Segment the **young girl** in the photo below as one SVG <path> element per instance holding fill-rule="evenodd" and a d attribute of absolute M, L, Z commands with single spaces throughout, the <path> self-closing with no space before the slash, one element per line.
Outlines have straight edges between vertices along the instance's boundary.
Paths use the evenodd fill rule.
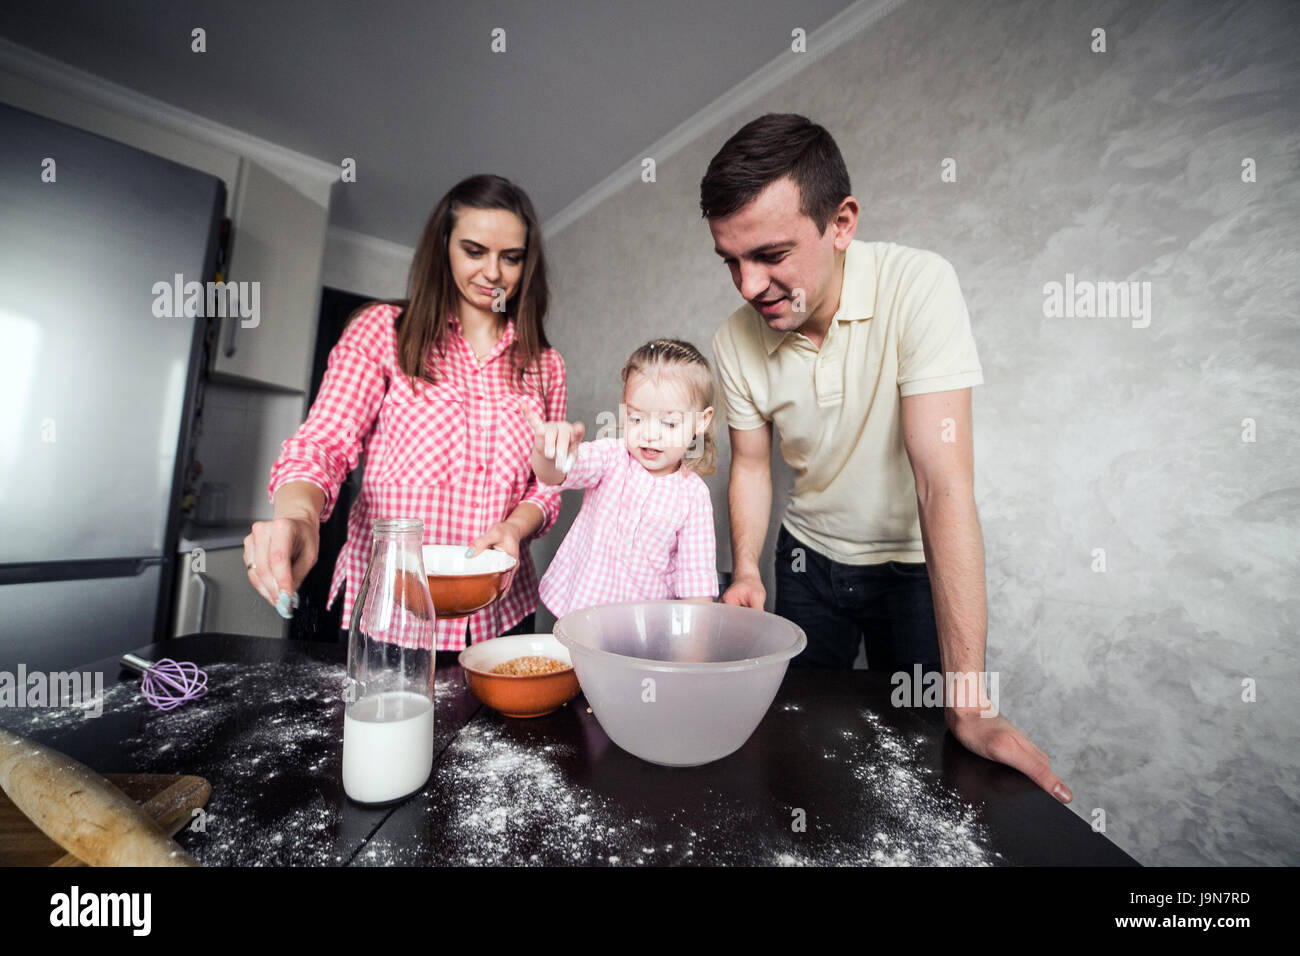
<path fill-rule="evenodd" d="M 578 444 L 570 455 L 570 444 L 580 442 L 585 430 L 582 423 L 544 422 L 536 415 L 529 416 L 536 436 L 531 463 L 539 482 L 562 489 L 587 488 L 581 511 L 542 579 L 539 597 L 557 618 L 577 609 L 607 603 L 682 598 L 710 601 L 718 594 L 714 526 L 709 490 L 700 476 L 714 473 L 716 453 L 712 429 L 713 377 L 706 358 L 693 346 L 679 340 L 657 339 L 639 348 L 623 368 L 622 436 Z"/>

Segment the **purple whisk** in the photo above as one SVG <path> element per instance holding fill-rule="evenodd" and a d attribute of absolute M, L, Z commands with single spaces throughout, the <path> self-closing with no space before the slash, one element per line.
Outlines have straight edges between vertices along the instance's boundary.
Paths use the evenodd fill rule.
<path fill-rule="evenodd" d="M 122 663 L 143 675 L 142 694 L 147 702 L 163 711 L 169 711 L 206 694 L 208 677 L 207 673 L 191 662 L 178 662 L 171 659 L 164 659 L 154 663 L 132 654 L 122 656 Z"/>

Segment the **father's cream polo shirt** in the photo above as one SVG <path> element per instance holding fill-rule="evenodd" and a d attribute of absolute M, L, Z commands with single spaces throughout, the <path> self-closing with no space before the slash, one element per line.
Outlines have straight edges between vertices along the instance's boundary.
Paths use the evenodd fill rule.
<path fill-rule="evenodd" d="M 984 383 L 965 303 L 953 267 L 939 254 L 890 243 L 854 240 L 846 251 L 840 303 L 820 350 L 802 334 L 772 331 L 749 303 L 734 312 L 713 339 L 713 350 L 729 426 L 744 431 L 772 421 L 779 433 L 782 457 L 796 472 L 793 494 L 783 524 L 795 538 L 840 563 L 860 565 L 887 561 L 924 562 L 914 479 L 904 443 L 900 417 L 902 396 L 964 388 Z"/>

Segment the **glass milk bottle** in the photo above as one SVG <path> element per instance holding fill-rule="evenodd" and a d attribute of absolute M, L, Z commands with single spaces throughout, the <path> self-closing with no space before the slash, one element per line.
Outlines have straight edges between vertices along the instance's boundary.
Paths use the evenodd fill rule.
<path fill-rule="evenodd" d="M 347 797 L 364 805 L 396 802 L 422 789 L 431 772 L 434 740 L 434 712 L 433 693 L 435 615 L 422 560 L 423 522 L 413 519 L 387 519 L 374 522 L 370 559 L 352 612 L 349 636 L 342 774 Z"/>

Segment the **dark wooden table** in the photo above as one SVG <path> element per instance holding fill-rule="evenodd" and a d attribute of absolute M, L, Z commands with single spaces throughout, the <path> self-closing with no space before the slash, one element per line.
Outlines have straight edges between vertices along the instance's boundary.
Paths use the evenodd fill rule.
<path fill-rule="evenodd" d="M 454 654 L 437 655 L 434 773 L 423 791 L 395 807 L 365 808 L 347 801 L 341 785 L 343 646 L 209 633 L 139 648 L 141 657 L 192 660 L 210 671 L 208 697 L 169 713 L 157 712 L 138 696 L 139 679 L 108 658 L 78 670 L 104 673 L 104 714 L 94 718 L 72 711 L 0 709 L 0 723 L 71 755 L 100 772 L 188 773 L 207 777 L 214 790 L 205 815 L 176 837 L 200 862 L 212 865 L 682 865 L 1136 865 L 1134 860 L 1018 772 L 969 753 L 946 731 L 940 710 L 893 708 L 887 677 L 869 672 L 790 671 L 758 730 L 736 754 L 699 768 L 664 768 L 641 761 L 609 742 L 581 696 L 551 716 L 530 720 L 509 720 L 479 705 L 466 688 Z"/>

